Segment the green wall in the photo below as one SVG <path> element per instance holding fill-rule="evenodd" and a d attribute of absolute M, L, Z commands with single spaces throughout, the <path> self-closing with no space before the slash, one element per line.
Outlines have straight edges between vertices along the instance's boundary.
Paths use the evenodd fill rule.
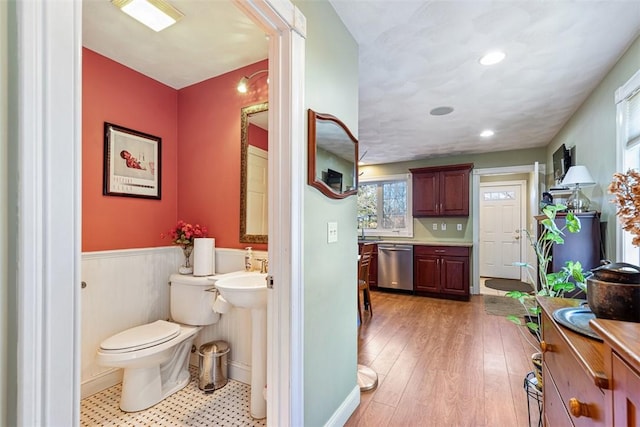
<path fill-rule="evenodd" d="M 0 352 L 0 396 L 0 425 L 9 425 L 7 414 L 7 397 L 15 393 L 9 393 L 7 386 L 8 359 L 7 354 L 8 349 L 7 336 L 8 312 L 9 308 L 7 296 L 8 284 L 8 237 L 7 209 L 0 209 L 0 235 L 2 235 L 0 242 L 0 314 Z M 7 128 L 8 120 L 8 96 L 2 96 L 0 100 L 0 205 L 8 206 L 7 186 L 8 174 L 7 170 L 8 166 L 7 158 L 8 136 Z M 9 37 L 7 21 L 8 9 L 7 2 L 0 2 L 0 28 L 4 30 L 0 36 L 0 93 L 7 93 L 8 85 L 8 41 Z"/>
<path fill-rule="evenodd" d="M 309 427 L 324 426 L 357 386 L 357 310 L 356 291 L 357 243 L 356 198 L 352 196 L 342 200 L 329 199 L 310 186 L 305 186 L 304 197 L 304 405 L 304 426 Z M 321 113 L 329 113 L 341 119 L 356 136 L 358 128 L 358 50 L 357 45 L 327 0 L 293 0 L 307 20 L 305 95 L 305 107 Z M 330 220 L 338 223 L 338 243 L 327 244 L 327 224 Z"/>
<path fill-rule="evenodd" d="M 584 194 L 592 200 L 590 210 L 602 211 L 601 221 L 607 222 L 604 239 L 606 244 L 606 257 L 612 260 L 616 260 L 616 232 L 617 226 L 615 214 L 615 207 L 609 202 L 613 196 L 607 193 L 607 188 L 617 167 L 616 162 L 616 108 L 614 98 L 615 91 L 629 79 L 640 67 L 640 38 L 634 41 L 622 57 L 587 98 L 547 147 L 546 159 L 547 171 L 552 171 L 552 154 L 563 142 L 567 148 L 576 147 L 574 164 L 587 166 L 597 184 L 595 187 L 584 189 Z M 548 174 L 547 182 L 551 180 L 552 175 Z"/>
<path fill-rule="evenodd" d="M 412 168 L 467 163 L 473 163 L 475 169 L 530 165 L 537 161 L 542 164 L 546 161 L 546 147 L 481 154 L 459 155 L 404 162 L 365 166 L 361 167 L 362 177 L 371 177 L 406 173 Z M 467 217 L 453 218 L 448 217 L 438 218 L 414 218 L 414 237 L 409 239 L 395 238 L 391 240 L 418 240 L 428 242 L 472 242 L 473 238 L 472 224 L 473 220 L 471 215 Z M 501 176 L 504 180 L 521 179 L 522 175 L 510 175 L 509 178 Z M 457 231 L 457 224 L 462 224 L 463 231 Z M 492 178 L 486 177 L 481 180 L 481 183 Z M 446 224 L 446 230 L 442 231 L 442 224 Z M 432 230 L 435 223 L 437 230 Z"/>

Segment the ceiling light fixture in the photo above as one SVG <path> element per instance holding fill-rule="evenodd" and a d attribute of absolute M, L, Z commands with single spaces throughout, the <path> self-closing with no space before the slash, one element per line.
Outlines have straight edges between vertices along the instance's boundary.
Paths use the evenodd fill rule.
<path fill-rule="evenodd" d="M 164 0 L 111 0 L 112 4 L 128 15 L 157 32 L 158 32 L 174 24 L 184 16 L 180 11 Z"/>
<path fill-rule="evenodd" d="M 487 130 L 483 130 L 480 134 L 481 137 L 486 138 L 490 137 L 494 135 L 494 131 L 493 131 L 489 129 L 485 129 Z"/>
<path fill-rule="evenodd" d="M 442 107 L 437 107 L 433 109 L 430 111 L 430 115 L 436 116 L 440 116 L 449 114 L 455 110 L 451 107 L 447 106 L 440 106 Z"/>
<path fill-rule="evenodd" d="M 493 65 L 494 65 L 500 62 L 505 59 L 506 55 L 504 52 L 500 51 L 493 51 L 486 54 L 480 58 L 479 63 L 486 66 Z"/>

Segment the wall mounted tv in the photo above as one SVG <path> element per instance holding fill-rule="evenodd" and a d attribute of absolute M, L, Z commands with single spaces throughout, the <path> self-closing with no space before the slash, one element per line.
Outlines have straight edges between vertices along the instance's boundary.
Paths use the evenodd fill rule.
<path fill-rule="evenodd" d="M 553 160 L 553 164 L 554 184 L 557 186 L 561 185 L 562 180 L 569 168 L 572 164 L 572 155 L 571 150 L 567 149 L 563 143 L 553 154 L 552 158 Z"/>

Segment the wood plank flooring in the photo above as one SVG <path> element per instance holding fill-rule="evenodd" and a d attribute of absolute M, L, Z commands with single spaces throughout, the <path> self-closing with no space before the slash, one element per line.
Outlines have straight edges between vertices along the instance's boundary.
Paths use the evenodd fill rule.
<path fill-rule="evenodd" d="M 529 426 L 527 411 L 527 397 L 523 385 L 525 375 L 533 369 L 529 357 L 535 350 L 523 338 L 515 325 L 502 317 L 485 314 L 482 296 L 472 296 L 471 302 L 459 302 L 383 292 L 372 292 L 373 318 L 365 313 L 359 333 L 359 363 L 369 366 L 378 373 L 379 384 L 376 390 L 361 393 L 361 403 L 345 426 L 431 426 L 522 427 Z M 532 426 L 538 426 L 537 407 L 532 399 Z"/>

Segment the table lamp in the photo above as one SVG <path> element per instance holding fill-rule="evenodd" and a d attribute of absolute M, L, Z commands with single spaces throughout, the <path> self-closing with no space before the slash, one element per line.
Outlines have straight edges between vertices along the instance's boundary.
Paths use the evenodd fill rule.
<path fill-rule="evenodd" d="M 593 186 L 596 184 L 586 166 L 578 165 L 570 167 L 563 180 L 561 185 L 568 187 L 573 190 L 572 194 L 567 201 L 567 207 L 570 212 L 585 212 L 589 209 L 590 200 L 582 193 L 581 188 Z"/>

